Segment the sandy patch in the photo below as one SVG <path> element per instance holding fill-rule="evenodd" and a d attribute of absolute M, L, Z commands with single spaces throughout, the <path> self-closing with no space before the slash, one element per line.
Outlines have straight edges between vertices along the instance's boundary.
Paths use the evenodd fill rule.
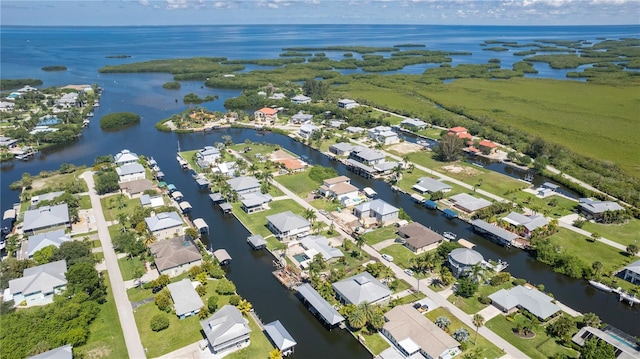
<path fill-rule="evenodd" d="M 400 142 L 402 143 L 395 144 L 388 147 L 389 150 L 392 150 L 403 155 L 411 153 L 420 151 L 423 147 L 419 145 L 414 143 L 408 142 Z"/>
<path fill-rule="evenodd" d="M 291 159 L 295 159 L 296 157 L 292 155 L 285 151 L 278 149 L 280 150 L 273 151 L 270 156 L 271 161 L 284 160 Z"/>
<path fill-rule="evenodd" d="M 479 174 L 480 174 L 480 172 L 474 169 L 469 167 L 465 167 L 457 165 L 448 165 L 441 168 L 450 173 L 460 174 L 464 174 L 468 176 L 475 176 Z"/>

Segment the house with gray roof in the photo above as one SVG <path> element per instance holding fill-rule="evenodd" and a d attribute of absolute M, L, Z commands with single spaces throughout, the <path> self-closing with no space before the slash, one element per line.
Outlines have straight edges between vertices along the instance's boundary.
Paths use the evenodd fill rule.
<path fill-rule="evenodd" d="M 291 98 L 291 102 L 297 104 L 306 104 L 311 103 L 311 98 L 301 94 L 300 94 Z"/>
<path fill-rule="evenodd" d="M 229 353 L 243 348 L 249 346 L 250 342 L 250 329 L 247 321 L 236 307 L 231 305 L 225 305 L 208 318 L 199 322 L 206 337 L 210 349 L 213 354 Z"/>
<path fill-rule="evenodd" d="M 328 240 L 325 236 L 315 235 L 312 235 L 301 238 L 299 242 L 305 250 L 305 254 L 308 258 L 312 259 L 318 254 L 322 255 L 323 259 L 326 261 L 328 261 L 335 258 L 344 257 L 344 255 L 340 249 L 331 246 Z"/>
<path fill-rule="evenodd" d="M 364 302 L 367 302 L 371 304 L 383 304 L 389 301 L 391 292 L 387 287 L 367 272 L 363 272 L 331 284 L 339 300 L 344 303 L 358 305 Z"/>
<path fill-rule="evenodd" d="M 247 213 L 252 213 L 264 210 L 269 209 L 268 203 L 273 200 L 272 196 L 268 194 L 263 194 L 259 192 L 252 192 L 241 196 L 240 201 L 242 205 L 242 209 Z"/>
<path fill-rule="evenodd" d="M 287 331 L 279 320 L 275 321 L 264 325 L 264 329 L 273 344 L 279 349 L 283 356 L 287 356 L 293 353 L 293 349 L 297 343 L 293 338 L 289 332 Z"/>
<path fill-rule="evenodd" d="M 396 132 L 393 131 L 391 127 L 385 126 L 378 126 L 368 130 L 368 134 L 370 138 L 376 141 L 385 145 L 395 144 L 401 142 Z"/>
<path fill-rule="evenodd" d="M 231 187 L 235 191 L 240 195 L 243 195 L 249 193 L 256 192 L 260 192 L 261 185 L 257 178 L 253 176 L 241 176 L 230 179 L 226 181 Z"/>
<path fill-rule="evenodd" d="M 202 261 L 202 256 L 199 250 L 190 237 L 186 235 L 182 235 L 165 240 L 159 240 L 149 245 L 150 250 L 155 259 L 156 268 L 161 275 L 165 274 L 171 277 L 174 277 L 187 271 L 192 267 L 200 265 Z"/>
<path fill-rule="evenodd" d="M 18 140 L 16 139 L 12 139 L 8 137 L 0 136 L 0 147 L 4 147 L 11 148 L 17 147 Z"/>
<path fill-rule="evenodd" d="M 59 229 L 34 235 L 28 237 L 28 241 L 23 243 L 21 252 L 18 252 L 20 259 L 28 259 L 33 257 L 34 253 L 44 248 L 52 245 L 58 248 L 63 243 L 72 239 L 68 236 L 63 229 Z"/>
<path fill-rule="evenodd" d="M 279 240 L 284 241 L 305 236 L 310 234 L 311 227 L 311 223 L 299 215 L 295 214 L 290 211 L 287 211 L 276 214 L 267 216 L 267 226 Z"/>
<path fill-rule="evenodd" d="M 195 153 L 196 158 L 196 162 L 199 167 L 204 168 L 208 168 L 212 166 L 221 156 L 220 150 L 212 146 L 206 146 L 202 149 Z"/>
<path fill-rule="evenodd" d="M 625 208 L 621 206 L 617 203 L 612 201 L 596 201 L 586 198 L 581 198 L 578 207 L 579 211 L 589 219 L 600 220 L 604 216 L 605 212 L 612 211 L 616 211 L 625 210 Z"/>
<path fill-rule="evenodd" d="M 416 254 L 419 254 L 437 248 L 444 241 L 444 237 L 418 222 L 412 222 L 408 224 L 400 227 L 396 230 L 398 235 L 405 240 L 404 246 Z"/>
<path fill-rule="evenodd" d="M 163 195 L 156 195 L 152 196 L 150 195 L 144 194 L 140 196 L 140 202 L 143 207 L 149 207 L 154 208 L 162 206 L 165 204 Z"/>
<path fill-rule="evenodd" d="M 452 190 L 451 186 L 433 178 L 429 177 L 421 177 L 418 181 L 412 188 L 413 189 L 421 193 L 421 194 L 439 192 L 446 193 Z"/>
<path fill-rule="evenodd" d="M 122 165 L 130 163 L 137 163 L 139 159 L 138 155 L 126 149 L 123 149 L 123 150 L 114 156 L 114 160 L 115 164 L 119 166 Z"/>
<path fill-rule="evenodd" d="M 63 346 L 56 348 L 50 350 L 31 357 L 27 357 L 27 359 L 73 359 L 72 344 L 68 344 Z"/>
<path fill-rule="evenodd" d="M 482 198 L 477 198 L 470 195 L 466 193 L 461 193 L 450 197 L 449 200 L 454 203 L 454 206 L 468 213 L 471 213 L 480 209 L 490 206 L 491 202 Z"/>
<path fill-rule="evenodd" d="M 335 144 L 334 144 L 329 147 L 329 152 L 339 156 L 344 156 L 349 155 L 352 150 L 354 147 L 353 145 L 347 142 L 340 142 Z"/>
<path fill-rule="evenodd" d="M 306 114 L 301 111 L 297 112 L 299 113 L 293 115 L 289 121 L 295 124 L 302 124 L 311 122 L 313 119 L 313 115 L 309 114 Z"/>
<path fill-rule="evenodd" d="M 529 285 L 525 286 L 517 286 L 508 290 L 502 289 L 488 296 L 494 306 L 506 313 L 513 311 L 515 309 L 525 309 L 543 321 L 562 310 L 561 308 L 552 302 L 554 299 L 543 293 Z"/>
<path fill-rule="evenodd" d="M 386 161 L 385 155 L 380 151 L 359 146 L 352 149 L 349 155 L 349 158 L 368 166 L 373 166 L 382 163 Z"/>
<path fill-rule="evenodd" d="M 15 106 L 14 102 L 4 101 L 0 101 L 0 111 L 5 112 L 10 112 L 14 110 Z M 17 143 L 17 140 L 16 141 Z"/>
<path fill-rule="evenodd" d="M 174 305 L 176 315 L 181 319 L 197 314 L 204 305 L 193 284 L 188 278 L 186 278 L 180 281 L 168 284 L 167 287 L 171 295 Z"/>
<path fill-rule="evenodd" d="M 480 265 L 484 260 L 483 256 L 478 252 L 472 249 L 466 248 L 457 248 L 450 252 L 448 256 L 448 261 L 447 263 L 453 274 L 456 278 L 462 276 L 464 276 L 472 272 L 474 267 Z"/>
<path fill-rule="evenodd" d="M 346 128 L 345 127 L 345 131 L 348 133 L 353 134 L 359 134 L 365 131 L 365 129 L 361 127 L 354 126 L 350 126 Z"/>
<path fill-rule="evenodd" d="M 401 121 L 400 125 L 411 130 L 416 131 L 421 130 L 427 127 L 427 123 L 419 119 L 415 118 L 416 119 L 406 119 L 402 121 Z"/>
<path fill-rule="evenodd" d="M 640 260 L 638 260 L 624 267 L 623 275 L 623 279 L 635 284 L 640 284 Z"/>
<path fill-rule="evenodd" d="M 234 177 L 237 169 L 237 163 L 235 162 L 223 162 L 217 164 L 212 167 L 212 172 L 215 173 L 220 173 L 225 176 L 228 177 Z"/>
<path fill-rule="evenodd" d="M 471 222 L 472 227 L 475 232 L 481 234 L 485 237 L 501 245 L 506 246 L 514 245 L 514 241 L 518 238 L 518 235 L 497 226 L 491 224 L 479 219 L 476 219 Z"/>
<path fill-rule="evenodd" d="M 353 213 L 358 219 L 364 220 L 367 218 L 374 218 L 378 223 L 385 224 L 390 222 L 394 222 L 398 220 L 399 209 L 380 199 L 374 199 L 374 200 L 361 203 L 353 208 Z"/>
<path fill-rule="evenodd" d="M 609 325 L 602 329 L 587 326 L 583 327 L 572 337 L 572 341 L 582 347 L 589 340 L 602 340 L 614 347 L 615 359 L 635 359 L 640 358 L 640 342 L 635 338 Z"/>
<path fill-rule="evenodd" d="M 544 228 L 546 226 L 551 222 L 546 217 L 539 215 L 532 216 L 528 216 L 515 212 L 511 212 L 508 216 L 501 218 L 506 222 L 513 226 L 520 233 L 526 238 L 530 238 L 534 231 L 540 228 Z"/>
<path fill-rule="evenodd" d="M 358 106 L 358 104 L 356 101 L 349 99 L 342 99 L 338 101 L 338 107 L 341 108 L 346 109 L 350 109 L 354 108 Z"/>
<path fill-rule="evenodd" d="M 9 281 L 9 288 L 10 298 L 5 298 L 5 300 L 14 300 L 15 306 L 27 306 L 42 305 L 52 303 L 55 294 L 59 294 L 66 289 L 67 282 L 66 275 L 67 267 L 65 259 L 25 269 L 21 278 L 14 279 Z"/>
<path fill-rule="evenodd" d="M 32 209 L 36 208 L 39 203 L 47 201 L 52 201 L 64 193 L 64 191 L 56 191 L 54 192 L 50 192 L 43 194 L 32 196 L 30 200 L 30 209 Z"/>
<path fill-rule="evenodd" d="M 51 206 L 45 206 L 31 210 L 25 211 L 23 219 L 23 231 L 27 234 L 33 234 L 37 231 L 58 227 L 63 227 L 70 228 L 71 226 L 67 203 Z"/>
<path fill-rule="evenodd" d="M 132 181 L 145 179 L 145 168 L 141 164 L 137 163 L 129 163 L 116 168 L 116 171 L 119 177 L 119 183 L 127 182 L 131 182 Z"/>
<path fill-rule="evenodd" d="M 384 314 L 385 323 L 380 332 L 403 354 L 403 358 L 431 358 L 435 359 L 446 358 L 451 358 L 462 352 L 460 351 L 460 343 L 454 339 L 422 314 L 410 305 L 399 305 Z"/>
<path fill-rule="evenodd" d="M 308 306 L 310 311 L 319 317 L 324 323 L 330 327 L 333 327 L 343 322 L 345 318 L 337 312 L 337 310 L 329 303 L 308 283 L 305 283 L 295 288 L 304 303 Z"/>
<path fill-rule="evenodd" d="M 147 229 L 159 240 L 166 239 L 185 234 L 184 233 L 183 222 L 180 216 L 177 212 L 164 212 L 144 219 L 147 225 Z"/>
<path fill-rule="evenodd" d="M 300 128 L 298 132 L 298 135 L 303 138 L 308 139 L 312 136 L 314 132 L 320 131 L 319 127 L 309 123 L 305 124 L 303 124 Z"/>

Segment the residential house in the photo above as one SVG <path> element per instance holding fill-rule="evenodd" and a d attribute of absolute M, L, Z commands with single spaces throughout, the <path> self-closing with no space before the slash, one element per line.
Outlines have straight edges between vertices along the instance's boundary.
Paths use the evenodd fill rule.
<path fill-rule="evenodd" d="M 65 108 L 78 107 L 79 103 L 78 97 L 78 93 L 74 92 L 69 92 L 71 93 L 66 93 L 61 97 L 57 100 L 55 102 L 56 106 L 59 107 Z"/>
<path fill-rule="evenodd" d="M 301 124 L 310 123 L 313 119 L 313 115 L 309 114 L 306 114 L 301 111 L 299 111 L 299 112 L 291 117 L 290 122 L 294 123 L 295 124 Z"/>
<path fill-rule="evenodd" d="M 283 93 L 273 93 L 269 98 L 269 99 L 276 100 L 281 100 L 286 98 L 286 95 Z"/>
<path fill-rule="evenodd" d="M 401 121 L 400 125 L 411 130 L 416 131 L 422 130 L 426 128 L 427 127 L 427 123 L 421 120 L 416 118 L 417 119 L 406 119 L 402 121 Z"/>
<path fill-rule="evenodd" d="M 392 131 L 392 128 L 387 126 L 378 126 L 368 130 L 369 138 L 385 145 L 395 144 L 401 142 L 396 132 Z"/>
<path fill-rule="evenodd" d="M 199 284 L 199 282 L 192 283 L 188 278 L 186 278 L 180 281 L 168 284 L 167 287 L 174 303 L 175 314 L 181 319 L 183 319 L 197 314 L 204 305 L 200 297 L 194 288 L 194 284 Z"/>
<path fill-rule="evenodd" d="M 451 191 L 452 187 L 440 181 L 430 177 L 421 177 L 418 181 L 412 188 L 413 189 L 421 193 L 421 194 L 439 192 L 446 193 Z"/>
<path fill-rule="evenodd" d="M 59 118 L 57 116 L 53 115 L 46 115 L 39 118 L 37 123 L 36 126 L 50 126 L 59 124 L 61 122 Z"/>
<path fill-rule="evenodd" d="M 278 119 L 277 115 L 278 111 L 279 110 L 271 108 L 265 107 L 254 112 L 254 117 L 256 121 L 277 121 Z"/>
<path fill-rule="evenodd" d="M 502 311 L 508 313 L 518 309 L 524 309 L 536 316 L 539 320 L 543 321 L 561 311 L 560 307 L 553 303 L 554 299 L 538 290 L 531 285 L 523 286 L 519 285 L 508 290 L 502 289 L 488 296 L 493 305 Z"/>
<path fill-rule="evenodd" d="M 241 196 L 240 199 L 242 205 L 242 209 L 247 213 L 252 213 L 264 210 L 269 209 L 268 203 L 273 200 L 272 196 L 268 194 L 263 194 L 259 192 L 251 192 Z"/>
<path fill-rule="evenodd" d="M 360 146 L 355 146 L 349 154 L 349 158 L 368 166 L 373 166 L 382 163 L 386 161 L 385 155 L 380 151 Z"/>
<path fill-rule="evenodd" d="M 328 126 L 335 129 L 339 129 L 342 125 L 346 124 L 346 122 L 342 120 L 329 120 L 328 122 Z"/>
<path fill-rule="evenodd" d="M 338 107 L 341 108 L 346 109 L 350 109 L 354 108 L 358 106 L 358 104 L 356 101 L 349 99 L 342 99 L 338 101 Z"/>
<path fill-rule="evenodd" d="M 476 198 L 466 193 L 460 193 L 449 198 L 450 201 L 454 203 L 454 206 L 468 213 L 471 213 L 480 209 L 490 206 L 492 204 L 489 201 L 481 198 Z"/>
<path fill-rule="evenodd" d="M 334 177 L 323 181 L 323 185 L 320 188 L 320 193 L 324 195 L 325 197 L 334 198 L 340 201 L 343 206 L 349 206 L 360 201 L 359 196 L 359 189 L 356 187 L 350 184 L 350 178 L 345 176 Z"/>
<path fill-rule="evenodd" d="M 339 156 L 344 156 L 349 155 L 352 150 L 354 146 L 347 142 L 341 142 L 334 144 L 329 147 L 329 152 Z"/>
<path fill-rule="evenodd" d="M 152 196 L 145 194 L 144 194 L 140 196 L 141 207 L 149 207 L 154 208 L 159 207 L 165 205 L 164 199 L 163 195 L 156 195 Z"/>
<path fill-rule="evenodd" d="M 582 327 L 572 338 L 572 341 L 582 347 L 589 340 L 601 340 L 611 345 L 614 349 L 614 354 L 616 359 L 635 359 L 640 358 L 640 342 L 632 336 L 625 333 L 614 327 L 608 325 L 602 329 L 586 326 Z"/>
<path fill-rule="evenodd" d="M 417 222 L 413 222 L 403 226 L 399 227 L 397 232 L 399 236 L 405 240 L 404 246 L 416 254 L 419 254 L 436 248 L 445 240 L 444 237 L 421 224 Z"/>
<path fill-rule="evenodd" d="M 518 235 L 499 227 L 479 219 L 476 219 L 471 222 L 474 231 L 501 245 L 506 246 L 511 246 L 518 237 Z"/>
<path fill-rule="evenodd" d="M 221 156 L 220 150 L 212 146 L 206 146 L 202 149 L 201 149 L 195 154 L 196 158 L 196 162 L 199 167 L 204 168 L 208 168 L 215 164 Z"/>
<path fill-rule="evenodd" d="M 391 292 L 388 288 L 369 273 L 365 271 L 332 284 L 334 290 L 339 301 L 345 304 L 351 304 L 358 305 L 365 302 L 372 304 L 386 304 L 390 298 Z"/>
<path fill-rule="evenodd" d="M 129 163 L 116 168 L 116 171 L 119 177 L 119 182 L 122 183 L 145 179 L 146 174 L 145 169 L 141 164 L 137 163 Z"/>
<path fill-rule="evenodd" d="M 212 173 L 220 173 L 226 177 L 234 177 L 236 173 L 237 169 L 237 163 L 235 162 L 222 162 L 224 163 L 219 163 L 213 167 L 212 168 Z"/>
<path fill-rule="evenodd" d="M 38 91 L 38 89 L 34 87 L 27 85 L 15 91 L 21 93 L 26 93 L 36 91 Z"/>
<path fill-rule="evenodd" d="M 34 356 L 27 357 L 27 359 L 73 359 L 73 348 L 71 344 L 68 344 L 63 346 L 52 349 Z"/>
<path fill-rule="evenodd" d="M 582 198 L 578 201 L 580 202 L 578 207 L 579 211 L 589 219 L 600 220 L 604 216 L 605 212 L 612 211 L 618 211 L 626 209 L 617 203 L 612 201 L 596 201 L 586 198 Z"/>
<path fill-rule="evenodd" d="M 13 102 L 5 101 L 0 101 L 0 111 L 5 112 L 10 112 L 14 110 L 15 105 Z"/>
<path fill-rule="evenodd" d="M 127 182 L 122 182 L 118 185 L 122 191 L 127 193 L 132 196 L 142 193 L 148 190 L 154 190 L 158 187 L 151 181 L 145 178 L 146 179 L 140 179 Z"/>
<path fill-rule="evenodd" d="M 147 227 L 151 234 L 159 240 L 171 238 L 183 235 L 184 231 L 183 222 L 180 216 L 177 212 L 166 212 L 145 218 L 145 220 Z"/>
<path fill-rule="evenodd" d="M 54 246 L 58 249 L 62 243 L 71 240 L 71 237 L 64 232 L 63 228 L 34 235 L 28 237 L 28 241 L 23 243 L 22 250 L 18 252 L 19 259 L 31 259 L 35 253 L 48 246 Z"/>
<path fill-rule="evenodd" d="M 299 215 L 295 214 L 290 211 L 287 211 L 265 217 L 267 220 L 267 226 L 279 240 L 284 241 L 301 237 L 303 237 L 310 234 L 311 227 L 311 223 Z"/>
<path fill-rule="evenodd" d="M 123 150 L 114 156 L 114 161 L 117 166 L 119 166 L 130 163 L 137 163 L 139 159 L 138 155 L 126 149 L 123 149 Z"/>
<path fill-rule="evenodd" d="M 540 228 L 545 228 L 550 222 L 546 217 L 539 215 L 532 216 L 528 216 L 515 212 L 511 212 L 508 216 L 501 218 L 506 222 L 515 227 L 518 233 L 520 233 L 523 237 L 530 238 L 534 231 Z"/>
<path fill-rule="evenodd" d="M 623 279 L 635 284 L 639 284 L 640 286 L 640 260 L 638 260 L 624 267 L 623 275 Z"/>
<path fill-rule="evenodd" d="M 71 224 L 69 215 L 68 206 L 66 203 L 52 206 L 45 206 L 31 210 L 27 210 L 24 214 L 23 221 L 23 231 L 27 234 L 33 234 L 37 231 L 58 227 L 63 227 L 70 228 Z"/>
<path fill-rule="evenodd" d="M 16 139 L 12 139 L 8 137 L 1 136 L 0 139 L 0 147 L 5 147 L 10 149 L 13 148 L 17 147 L 18 140 Z"/>
<path fill-rule="evenodd" d="M 448 130 L 448 134 L 453 135 L 459 136 L 460 134 L 467 133 L 468 130 L 464 127 L 459 126 L 451 128 Z"/>
<path fill-rule="evenodd" d="M 300 94 L 291 98 L 291 102 L 295 104 L 306 104 L 311 103 L 312 99 L 311 98 L 301 94 Z"/>
<path fill-rule="evenodd" d="M 310 139 L 314 132 L 318 131 L 321 129 L 319 127 L 312 124 L 303 124 L 300 128 L 298 132 L 299 136 L 306 139 Z"/>
<path fill-rule="evenodd" d="M 242 177 L 237 177 L 230 179 L 226 181 L 231 187 L 234 191 L 238 193 L 238 195 L 244 195 L 250 193 L 256 192 L 260 192 L 261 185 L 259 181 L 253 176 L 240 176 Z"/>
<path fill-rule="evenodd" d="M 461 276 L 465 276 L 472 272 L 474 267 L 480 265 L 484 260 L 483 256 L 478 252 L 474 250 L 467 248 L 457 248 L 450 252 L 448 256 L 448 265 L 451 269 L 452 273 L 456 278 Z"/>
<path fill-rule="evenodd" d="M 251 330 L 247 321 L 236 307 L 231 305 L 225 305 L 208 318 L 199 322 L 201 326 L 208 342 L 208 346 L 213 354 L 229 353 L 243 348 L 249 346 L 250 342 L 250 334 Z"/>
<path fill-rule="evenodd" d="M 32 196 L 30 201 L 30 205 L 29 209 L 35 209 L 40 203 L 49 201 L 53 201 L 58 197 L 64 193 L 63 191 L 56 191 L 54 192 L 50 192 L 43 194 Z"/>
<path fill-rule="evenodd" d="M 266 333 L 270 339 L 273 345 L 276 346 L 283 356 L 287 356 L 293 353 L 293 347 L 297 344 L 291 335 L 284 327 L 279 320 L 269 323 L 265 324 L 264 329 Z"/>
<path fill-rule="evenodd" d="M 36 126 L 32 129 L 34 130 L 29 131 L 30 134 L 34 135 L 38 133 L 56 132 L 60 129 L 56 128 L 54 128 L 47 126 Z"/>
<path fill-rule="evenodd" d="M 411 358 L 449 359 L 461 353 L 460 344 L 448 334 L 410 305 L 401 305 L 393 308 L 385 314 L 385 323 L 380 332 L 401 352 L 404 357 Z"/>
<path fill-rule="evenodd" d="M 305 283 L 295 288 L 302 301 L 309 307 L 310 311 L 320 317 L 320 318 L 327 326 L 332 327 L 336 326 L 343 322 L 345 318 L 337 312 L 337 310 L 329 303 L 308 283 Z"/>
<path fill-rule="evenodd" d="M 361 133 L 365 131 L 365 129 L 360 127 L 354 126 L 350 126 L 345 128 L 345 131 L 350 134 L 357 134 Z"/>
<path fill-rule="evenodd" d="M 399 209 L 380 199 L 374 199 L 374 200 L 361 203 L 353 208 L 353 214 L 358 218 L 364 221 L 368 218 L 374 218 L 378 224 L 386 224 L 390 222 L 394 222 L 398 220 Z"/>
<path fill-rule="evenodd" d="M 479 149 L 485 154 L 490 154 L 495 153 L 498 147 L 496 143 L 486 140 L 480 140 L 478 144 Z"/>
<path fill-rule="evenodd" d="M 55 294 L 60 294 L 66 289 L 67 281 L 65 274 L 67 270 L 66 260 L 61 260 L 25 269 L 21 278 L 14 279 L 9 281 L 9 293 L 11 298 L 3 298 L 6 300 L 14 300 L 15 306 L 24 306 L 28 307 L 36 305 L 45 305 L 53 302 L 53 298 Z"/>
<path fill-rule="evenodd" d="M 324 236 L 315 235 L 311 236 L 312 235 L 300 238 L 300 244 L 305 250 L 305 254 L 311 261 L 318 254 L 322 255 L 323 259 L 326 261 L 337 258 L 344 257 L 344 255 L 339 248 L 335 248 L 331 246 L 328 239 Z"/>
<path fill-rule="evenodd" d="M 149 245 L 150 250 L 155 259 L 156 268 L 161 275 L 165 274 L 171 277 L 174 277 L 186 272 L 192 267 L 200 265 L 202 261 L 202 256 L 199 250 L 192 240 L 188 235 L 181 235 L 165 240 L 157 241 Z"/>

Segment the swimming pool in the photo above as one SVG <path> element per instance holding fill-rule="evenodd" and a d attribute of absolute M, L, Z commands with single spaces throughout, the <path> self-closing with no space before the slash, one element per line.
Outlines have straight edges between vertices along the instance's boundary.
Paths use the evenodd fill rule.
<path fill-rule="evenodd" d="M 300 263 L 301 263 L 309 259 L 305 254 L 297 254 L 292 256 L 294 257 L 293 258 Z"/>

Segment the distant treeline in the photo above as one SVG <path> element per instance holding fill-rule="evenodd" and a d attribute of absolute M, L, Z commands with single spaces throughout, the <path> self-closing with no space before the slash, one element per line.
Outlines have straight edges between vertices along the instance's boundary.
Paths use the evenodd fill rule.
<path fill-rule="evenodd" d="M 43 81 L 39 79 L 31 79 L 28 78 L 24 79 L 0 79 L 0 91 L 15 89 L 20 88 L 26 86 L 39 86 L 43 84 Z"/>

